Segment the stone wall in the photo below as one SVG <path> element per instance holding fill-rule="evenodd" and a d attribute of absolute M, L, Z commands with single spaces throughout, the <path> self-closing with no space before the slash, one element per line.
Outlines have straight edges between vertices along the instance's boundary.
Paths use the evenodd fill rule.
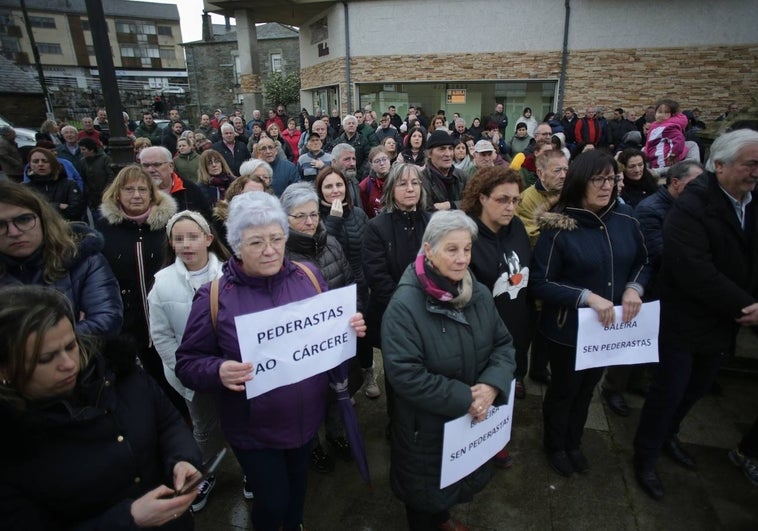
<path fill-rule="evenodd" d="M 679 100 L 684 108 L 700 107 L 706 120 L 719 116 L 729 101 L 737 101 L 741 107 L 749 105 L 758 94 L 758 46 L 723 46 L 679 48 L 589 50 L 570 51 L 564 95 L 564 107 L 573 106 L 581 114 L 586 105 L 619 106 L 640 111 L 657 99 L 666 96 Z M 500 80 L 504 81 L 560 79 L 561 54 L 557 51 L 508 53 L 425 55 L 399 55 L 356 57 L 351 58 L 351 79 L 352 83 Z M 302 69 L 301 82 L 303 90 L 338 84 L 345 90 L 344 57 Z"/>
<path fill-rule="evenodd" d="M 237 47 L 237 41 L 217 41 L 185 45 L 189 86 L 193 101 L 189 106 L 192 110 L 193 116 L 198 115 L 198 106 L 202 112 L 212 113 L 214 109 L 219 108 L 227 112 L 239 106 L 234 99 L 237 93 L 262 92 L 262 82 L 271 74 L 271 53 L 282 53 L 283 73 L 298 72 L 300 68 L 298 39 L 267 39 L 258 41 L 259 58 L 261 69 L 260 77 L 244 72 L 240 77 L 240 86 L 235 84 L 234 67 L 221 65 L 233 65 Z M 301 108 L 292 104 L 291 109 Z"/>

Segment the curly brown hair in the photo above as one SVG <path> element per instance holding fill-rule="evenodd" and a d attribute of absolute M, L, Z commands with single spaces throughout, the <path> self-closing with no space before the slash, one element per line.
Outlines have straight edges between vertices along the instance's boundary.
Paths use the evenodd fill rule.
<path fill-rule="evenodd" d="M 489 196 L 496 187 L 502 184 L 509 183 L 517 183 L 520 192 L 523 191 L 524 183 L 520 173 L 514 169 L 509 168 L 505 166 L 494 166 L 480 169 L 475 172 L 468 182 L 464 190 L 460 208 L 472 217 L 480 217 L 482 213 L 482 206 L 480 200 L 481 195 Z"/>

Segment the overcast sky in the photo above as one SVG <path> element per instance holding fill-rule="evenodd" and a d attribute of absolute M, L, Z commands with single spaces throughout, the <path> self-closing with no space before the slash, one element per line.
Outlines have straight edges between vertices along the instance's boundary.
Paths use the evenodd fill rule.
<path fill-rule="evenodd" d="M 156 3 L 173 4 L 178 5 L 182 35 L 182 42 L 188 42 L 202 39 L 202 22 L 203 0 L 136 0 L 139 1 L 148 1 Z M 224 21 L 223 17 L 213 15 L 212 21 L 221 25 Z"/>

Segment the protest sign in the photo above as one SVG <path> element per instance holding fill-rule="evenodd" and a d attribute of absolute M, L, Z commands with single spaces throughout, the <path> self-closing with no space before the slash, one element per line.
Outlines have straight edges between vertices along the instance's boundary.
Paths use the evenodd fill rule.
<path fill-rule="evenodd" d="M 356 312 L 356 285 L 349 286 L 320 294 L 313 297 L 263 311 L 235 317 L 235 321 L 242 361 L 253 364 L 253 379 L 246 383 L 247 398 L 253 398 L 276 388 L 298 382 L 334 367 L 356 354 L 356 336 L 348 321 Z"/>
<path fill-rule="evenodd" d="M 575 370 L 580 370 L 589 368 L 658 362 L 658 341 L 660 306 L 658 301 L 643 304 L 637 316 L 632 320 L 626 323 L 621 322 L 622 314 L 622 306 L 615 306 L 615 323 L 605 328 L 598 320 L 597 313 L 592 308 L 579 308 L 578 313 L 578 327 Z"/>
<path fill-rule="evenodd" d="M 441 489 L 467 476 L 489 460 L 507 444 L 511 436 L 515 383 L 515 379 L 511 384 L 508 404 L 499 407 L 491 406 L 484 421 L 476 423 L 471 415 L 467 414 L 457 419 L 445 423 L 444 432 L 440 485 Z"/>

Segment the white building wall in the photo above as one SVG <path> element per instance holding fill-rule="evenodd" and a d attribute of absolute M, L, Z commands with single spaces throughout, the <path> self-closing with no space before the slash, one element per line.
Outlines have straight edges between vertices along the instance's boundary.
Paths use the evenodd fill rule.
<path fill-rule="evenodd" d="M 564 17 L 564 2 L 559 0 L 423 0 L 417 1 L 382 0 L 349 3 L 350 39 L 351 56 L 395 55 L 480 52 L 537 51 L 561 50 L 562 46 Z M 616 0 L 572 0 L 568 49 L 579 50 L 616 48 L 646 48 L 752 44 L 758 42 L 755 21 L 758 17 L 758 0 L 669 0 L 665 2 Z M 343 4 L 338 4 L 312 20 L 327 16 L 329 28 L 329 55 L 319 58 L 317 44 L 312 44 L 309 23 L 300 28 L 301 64 L 303 68 L 344 56 L 345 46 Z"/>

